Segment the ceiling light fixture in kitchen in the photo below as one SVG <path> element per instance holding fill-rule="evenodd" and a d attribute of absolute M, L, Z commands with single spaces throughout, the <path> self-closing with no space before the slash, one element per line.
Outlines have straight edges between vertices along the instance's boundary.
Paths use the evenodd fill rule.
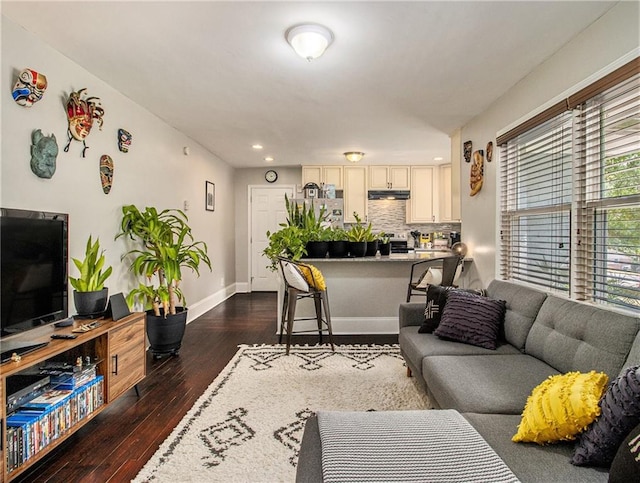
<path fill-rule="evenodd" d="M 358 162 L 362 159 L 365 154 L 364 152 L 345 152 L 344 155 L 347 160 L 352 163 L 356 163 Z"/>
<path fill-rule="evenodd" d="M 305 24 L 292 27 L 286 31 L 285 36 L 287 41 L 298 55 L 310 62 L 315 59 L 321 56 L 333 41 L 333 34 L 329 29 L 321 25 L 315 24 Z"/>

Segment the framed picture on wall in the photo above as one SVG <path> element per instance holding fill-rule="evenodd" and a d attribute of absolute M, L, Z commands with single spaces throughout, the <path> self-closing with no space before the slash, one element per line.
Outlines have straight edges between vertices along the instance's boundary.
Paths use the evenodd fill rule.
<path fill-rule="evenodd" d="M 207 211 L 215 211 L 215 184 L 206 180 L 205 185 L 205 207 Z"/>

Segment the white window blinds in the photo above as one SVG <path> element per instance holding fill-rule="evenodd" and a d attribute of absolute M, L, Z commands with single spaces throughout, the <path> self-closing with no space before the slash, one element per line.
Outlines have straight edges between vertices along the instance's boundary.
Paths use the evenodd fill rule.
<path fill-rule="evenodd" d="M 612 83 L 610 77 L 598 87 L 584 89 L 578 102 L 567 100 L 565 112 L 550 112 L 544 120 L 514 129 L 513 133 L 505 135 L 501 143 L 501 215 L 500 219 L 501 251 L 501 276 L 505 279 L 519 280 L 578 298 L 640 311 L 640 71 L 637 59 L 625 67 L 624 76 Z"/>
<path fill-rule="evenodd" d="M 501 147 L 501 167 L 502 195 L 501 204 L 502 278 L 521 280 L 549 289 L 568 292 L 570 281 L 569 261 L 570 249 L 570 218 L 572 183 L 572 116 L 568 111 L 514 138 Z"/>
<path fill-rule="evenodd" d="M 578 230 L 576 251 L 581 254 L 576 263 L 576 277 L 583 282 L 576 290 L 576 296 L 630 308 L 640 309 L 640 75 L 636 75 L 580 105 L 577 125 L 576 180 L 578 191 L 576 224 Z"/>

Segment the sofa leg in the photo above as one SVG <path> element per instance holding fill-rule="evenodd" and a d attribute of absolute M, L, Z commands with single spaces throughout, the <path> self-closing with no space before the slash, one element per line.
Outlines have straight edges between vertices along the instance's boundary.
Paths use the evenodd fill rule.
<path fill-rule="evenodd" d="M 406 372 L 406 376 L 408 377 L 412 377 L 412 373 L 411 369 L 407 366 Z"/>

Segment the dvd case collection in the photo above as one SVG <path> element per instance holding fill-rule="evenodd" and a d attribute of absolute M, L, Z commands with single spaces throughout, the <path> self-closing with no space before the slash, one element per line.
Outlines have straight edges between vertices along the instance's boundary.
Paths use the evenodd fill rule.
<path fill-rule="evenodd" d="M 7 471 L 12 472 L 32 458 L 49 444 L 62 436 L 72 427 L 104 404 L 104 376 L 96 375 L 94 367 L 74 377 L 72 381 L 65 380 L 62 384 L 52 385 L 51 389 L 21 406 L 18 410 L 7 416 L 6 423 L 6 445 Z M 94 376 L 88 380 L 89 375 Z"/>

